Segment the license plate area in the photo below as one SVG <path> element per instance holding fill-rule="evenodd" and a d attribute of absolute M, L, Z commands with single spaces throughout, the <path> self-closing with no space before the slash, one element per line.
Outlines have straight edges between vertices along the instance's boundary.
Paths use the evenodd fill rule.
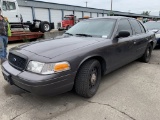
<path fill-rule="evenodd" d="M 2 72 L 5 80 L 12 85 L 13 85 L 13 82 L 11 78 L 11 75 L 3 69 L 2 68 Z"/>

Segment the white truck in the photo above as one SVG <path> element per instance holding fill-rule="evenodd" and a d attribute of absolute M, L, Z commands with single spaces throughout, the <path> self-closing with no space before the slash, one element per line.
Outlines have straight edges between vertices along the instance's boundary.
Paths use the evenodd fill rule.
<path fill-rule="evenodd" d="M 23 22 L 23 15 L 20 14 L 19 5 L 18 7 L 18 2 L 15 0 L 0 0 L 0 4 L 1 14 L 5 17 L 7 17 L 11 25 L 11 28 L 24 28 L 28 27 L 29 28 L 31 32 L 36 32 L 40 31 L 43 32 L 47 32 L 54 28 L 54 23 L 50 23 L 47 21 L 36 20 L 36 19 L 32 21 Z"/>

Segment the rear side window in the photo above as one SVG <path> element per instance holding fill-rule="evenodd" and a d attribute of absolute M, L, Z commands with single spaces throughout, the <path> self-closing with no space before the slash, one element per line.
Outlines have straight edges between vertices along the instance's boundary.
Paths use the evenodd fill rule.
<path fill-rule="evenodd" d="M 131 19 L 130 22 L 132 27 L 134 31 L 134 34 L 141 34 L 142 33 L 141 28 L 137 20 Z"/>
<path fill-rule="evenodd" d="M 119 21 L 118 30 L 118 32 L 122 31 L 126 31 L 130 32 L 130 35 L 132 35 L 132 31 L 131 26 L 128 20 L 127 19 L 123 19 Z"/>

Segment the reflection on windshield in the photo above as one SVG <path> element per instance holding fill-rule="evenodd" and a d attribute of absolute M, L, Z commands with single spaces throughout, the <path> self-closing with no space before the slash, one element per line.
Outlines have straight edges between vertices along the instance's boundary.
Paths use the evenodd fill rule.
<path fill-rule="evenodd" d="M 78 23 L 66 32 L 71 34 L 74 35 L 79 35 L 77 34 L 81 35 L 80 34 L 84 36 L 84 35 L 96 37 L 109 36 L 110 36 L 114 27 L 116 20 L 112 19 L 97 19 L 93 20 L 88 20 L 82 21 Z"/>
<path fill-rule="evenodd" d="M 156 29 L 160 30 L 160 22 L 148 22 L 143 25 L 145 25 L 147 29 L 151 30 Z"/>
<path fill-rule="evenodd" d="M 64 17 L 64 20 L 70 20 L 70 18 Z"/>

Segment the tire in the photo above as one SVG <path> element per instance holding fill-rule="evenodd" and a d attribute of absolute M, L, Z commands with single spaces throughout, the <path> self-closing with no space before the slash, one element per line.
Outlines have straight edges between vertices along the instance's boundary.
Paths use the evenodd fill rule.
<path fill-rule="evenodd" d="M 80 68 L 77 74 L 75 82 L 75 90 L 77 94 L 86 98 L 90 98 L 95 95 L 99 87 L 99 86 L 101 79 L 101 66 L 98 60 L 91 59 L 93 60 L 90 60 L 84 63 Z"/>
<path fill-rule="evenodd" d="M 63 31 L 63 29 L 59 28 L 58 31 Z"/>
<path fill-rule="evenodd" d="M 32 25 L 30 25 L 29 28 L 30 31 L 33 32 L 39 32 L 39 29 L 38 28 L 34 28 L 34 26 Z"/>
<path fill-rule="evenodd" d="M 68 26 L 67 25 L 66 30 L 68 30 L 72 27 Z"/>
<path fill-rule="evenodd" d="M 45 32 L 49 32 L 51 29 L 50 23 L 46 21 L 42 21 L 40 24 L 40 31 L 44 33 Z"/>
<path fill-rule="evenodd" d="M 152 43 L 149 43 L 146 49 L 144 54 L 143 55 L 140 59 L 142 62 L 148 63 L 150 60 L 153 48 L 151 44 Z"/>

